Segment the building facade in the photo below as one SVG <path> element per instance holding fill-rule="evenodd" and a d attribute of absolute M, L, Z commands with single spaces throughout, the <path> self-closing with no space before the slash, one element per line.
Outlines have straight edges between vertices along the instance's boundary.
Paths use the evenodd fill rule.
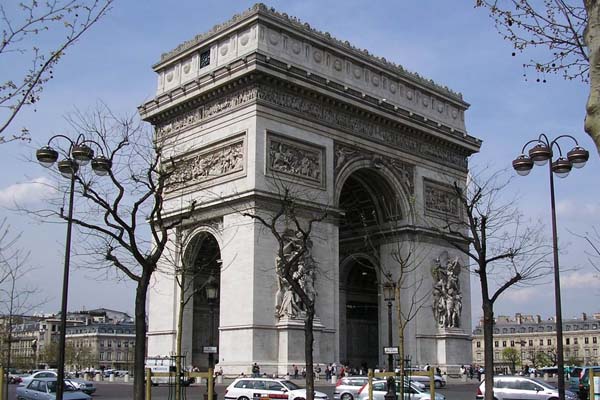
<path fill-rule="evenodd" d="M 133 353 L 135 338 L 135 326 L 131 317 L 123 312 L 105 309 L 92 310 L 69 313 L 67 317 L 67 327 L 65 339 L 65 358 L 67 371 L 79 371 L 87 369 L 99 369 L 110 368 L 130 371 L 133 367 Z M 60 317 L 55 315 L 49 316 L 12 316 L 12 323 L 10 347 L 10 364 L 13 368 L 32 369 L 56 367 L 60 329 Z M 8 363 L 8 318 L 2 318 L 5 333 L 2 343 L 3 364 Z"/>
<path fill-rule="evenodd" d="M 187 364 L 205 369 L 215 360 L 227 375 L 248 372 L 253 362 L 261 364 L 261 372 L 285 374 L 293 364 L 304 364 L 303 308 L 277 273 L 277 243 L 270 231 L 242 212 L 272 216 L 284 191 L 292 192 L 301 224 L 326 210 L 328 216 L 313 226 L 312 247 L 298 279 L 316 295 L 314 363 L 342 362 L 356 367 L 385 365 L 384 346 L 399 344 L 398 337 L 387 343 L 387 307 L 382 295 L 382 282 L 401 276 L 394 257 L 415 248 L 422 257 L 398 296 L 407 311 L 417 289 L 431 294 L 405 330 L 405 349 L 414 364 L 458 365 L 470 362 L 470 306 L 470 284 L 465 259 L 434 230 L 441 221 L 463 218 L 452 185 L 466 185 L 468 157 L 479 149 L 480 141 L 467 133 L 463 117 L 468 105 L 457 93 L 319 31 L 287 15 L 259 4 L 163 55 L 154 68 L 159 80 L 155 98 L 139 107 L 140 115 L 155 126 L 155 139 L 172 171 L 166 186 L 165 213 L 173 220 L 186 217 L 172 233 L 164 260 L 149 293 L 148 357 L 168 356 L 175 353 L 178 314 L 183 312 L 182 345 Z M 179 286 L 173 272 L 194 265 L 191 289 Z M 280 226 L 289 251 L 294 251 L 294 225 Z M 218 284 L 219 293 L 214 302 L 204 290 L 208 281 Z M 180 310 L 181 298 L 194 297 Z M 392 321 L 396 333 L 398 321 Z"/>
<path fill-rule="evenodd" d="M 517 313 L 514 318 L 506 316 L 498 316 L 495 321 L 494 332 L 494 363 L 498 370 L 508 372 L 512 367 L 512 362 L 503 358 L 503 350 L 509 348 L 515 349 L 519 359 L 516 367 L 521 368 L 526 365 L 533 367 L 556 366 L 556 323 L 553 317 L 544 321 L 539 315 L 534 316 Z M 563 319 L 564 360 L 566 364 L 587 365 L 597 365 L 600 361 L 600 313 L 595 313 L 590 318 L 587 314 L 583 313 L 580 318 Z M 473 332 L 472 348 L 473 364 L 482 365 L 484 361 L 484 346 L 482 321 Z"/>

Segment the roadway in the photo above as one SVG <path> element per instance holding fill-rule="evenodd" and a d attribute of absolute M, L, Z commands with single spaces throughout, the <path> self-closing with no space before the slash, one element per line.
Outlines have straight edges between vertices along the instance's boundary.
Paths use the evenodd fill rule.
<path fill-rule="evenodd" d="M 123 400 L 132 398 L 132 383 L 110 382 L 102 381 L 104 382 L 94 382 L 97 390 L 92 399 L 103 400 Z M 477 383 L 473 381 L 465 383 L 460 382 L 448 384 L 445 388 L 439 389 L 439 392 L 445 395 L 447 400 L 474 400 L 477 388 Z M 203 400 L 206 392 L 206 386 L 193 385 L 186 390 L 186 396 L 181 400 Z M 166 386 L 152 387 L 152 399 L 161 400 L 174 400 L 174 394 L 169 395 L 169 388 Z M 316 390 L 326 393 L 330 400 L 333 400 L 334 385 L 316 382 Z M 228 384 L 215 384 L 218 400 L 223 400 L 223 394 Z M 9 393 L 8 400 L 16 399 L 15 393 L 17 385 L 9 385 Z M 303 387 L 302 382 L 297 382 Z"/>

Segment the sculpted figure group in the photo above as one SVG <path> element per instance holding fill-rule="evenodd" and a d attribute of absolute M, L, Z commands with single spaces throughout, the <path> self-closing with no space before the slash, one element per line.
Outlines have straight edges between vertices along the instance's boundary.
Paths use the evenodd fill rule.
<path fill-rule="evenodd" d="M 282 258 L 276 257 L 276 267 L 278 286 L 278 290 L 276 294 L 275 316 L 278 318 L 298 318 L 302 312 L 306 311 L 304 305 L 287 280 L 283 277 L 281 272 L 284 267 Z M 298 262 L 297 266 L 293 274 L 293 278 L 310 298 L 314 300 L 316 293 L 314 286 L 315 274 L 314 270 L 315 266 L 311 253 L 312 242 L 307 242 L 305 252 Z M 285 236 L 287 242 L 283 250 L 283 255 L 287 262 L 302 250 L 302 243 L 301 234 L 288 231 Z"/>
<path fill-rule="evenodd" d="M 439 326 L 443 328 L 456 328 L 460 327 L 460 318 L 462 310 L 462 297 L 460 289 L 459 275 L 461 267 L 458 258 L 449 259 L 445 252 L 440 258 L 436 259 L 432 273 L 434 282 L 433 291 L 433 312 Z"/>

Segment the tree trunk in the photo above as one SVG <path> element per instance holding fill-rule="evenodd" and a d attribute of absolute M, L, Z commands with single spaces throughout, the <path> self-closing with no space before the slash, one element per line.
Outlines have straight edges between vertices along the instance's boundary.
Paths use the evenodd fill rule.
<path fill-rule="evenodd" d="M 584 34 L 584 40 L 589 52 L 589 69 L 590 91 L 586 107 L 585 130 L 593 139 L 597 147 L 598 152 L 600 153 L 600 3 L 596 0 L 584 0 L 584 3 L 588 18 L 587 25 Z"/>
<path fill-rule="evenodd" d="M 305 354 L 306 366 L 305 364 L 306 372 L 306 400 L 314 400 L 314 379 L 313 344 L 314 340 L 313 329 L 314 316 L 315 312 L 314 303 L 307 307 L 306 307 L 305 330 Z"/>
<path fill-rule="evenodd" d="M 493 357 L 494 353 L 493 342 L 493 327 L 494 323 L 493 304 L 488 298 L 484 297 L 482 302 L 483 316 L 484 346 L 485 391 L 485 400 L 494 400 L 493 387 L 494 366 Z"/>
<path fill-rule="evenodd" d="M 180 291 L 179 306 L 177 318 L 176 345 L 176 378 L 175 385 L 176 387 L 175 400 L 180 400 L 181 396 L 181 378 L 180 378 L 182 371 L 182 356 L 181 358 L 182 350 L 182 339 L 183 317 L 184 310 L 185 304 L 185 287 L 186 275 L 185 270 L 183 270 L 180 277 L 181 281 L 179 287 Z"/>
<path fill-rule="evenodd" d="M 145 400 L 145 369 L 146 347 L 146 334 L 147 330 L 146 317 L 146 306 L 147 292 L 151 275 L 147 268 L 143 268 L 143 272 L 137 284 L 135 302 L 135 334 L 134 373 L 133 396 L 134 400 Z"/>
<path fill-rule="evenodd" d="M 400 296 L 400 283 L 402 282 L 397 282 L 396 287 L 395 293 L 397 308 L 398 333 L 399 361 L 400 380 L 398 393 L 398 399 L 404 399 L 404 374 L 405 376 L 404 367 L 405 367 L 404 362 L 405 355 L 404 342 L 404 335 L 406 323 L 402 318 L 402 308 Z"/>

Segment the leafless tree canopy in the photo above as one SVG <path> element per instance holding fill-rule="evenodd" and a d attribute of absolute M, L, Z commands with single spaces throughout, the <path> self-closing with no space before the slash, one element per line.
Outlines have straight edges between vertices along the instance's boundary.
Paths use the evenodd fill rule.
<path fill-rule="evenodd" d="M 11 8 L 0 3 L 0 24 L 2 32 L 2 40 L 0 44 L 0 60 L 12 68 L 4 68 L 5 73 L 13 72 L 8 76 L 3 76 L 0 81 L 0 143 L 16 140 L 29 140 L 29 131 L 24 127 L 16 131 L 9 132 L 8 127 L 22 108 L 29 105 L 34 106 L 39 100 L 44 87 L 53 76 L 54 69 L 61 58 L 72 45 L 102 17 L 108 12 L 113 0 L 51 0 L 45 1 L 30 0 L 20 2 L 17 7 Z"/>
<path fill-rule="evenodd" d="M 559 73 L 566 79 L 579 79 L 588 82 L 589 56 L 584 40 L 584 33 L 587 23 L 587 12 L 581 1 L 549 0 L 541 2 L 526 0 L 511 0 L 505 1 L 491 0 L 476 0 L 476 7 L 486 7 L 495 23 L 497 29 L 504 38 L 512 43 L 516 52 L 522 52 L 532 49 L 528 53 L 532 58 L 523 65 L 527 68 L 531 68 L 540 73 Z M 548 51 L 534 51 L 535 47 L 543 48 Z"/>

